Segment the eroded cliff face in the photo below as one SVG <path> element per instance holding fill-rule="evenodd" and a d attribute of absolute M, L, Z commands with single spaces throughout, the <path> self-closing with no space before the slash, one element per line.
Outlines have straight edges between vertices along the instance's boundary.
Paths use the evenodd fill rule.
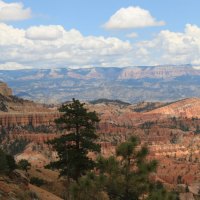
<path fill-rule="evenodd" d="M 21 126 L 30 125 L 34 126 L 47 125 L 45 126 L 51 125 L 54 123 L 54 119 L 58 117 L 59 113 L 55 110 L 54 110 L 47 108 L 47 106 L 30 101 L 19 98 L 15 96 L 12 96 L 12 90 L 8 87 L 6 83 L 0 82 L 0 126 L 3 127 Z"/>
<path fill-rule="evenodd" d="M 59 117 L 59 113 L 57 112 L 36 112 L 34 113 L 28 112 L 26 113 L 0 113 L 0 126 L 5 127 L 21 126 L 30 125 L 36 127 L 42 125 L 48 126 L 53 125 L 54 125 L 54 120 Z"/>

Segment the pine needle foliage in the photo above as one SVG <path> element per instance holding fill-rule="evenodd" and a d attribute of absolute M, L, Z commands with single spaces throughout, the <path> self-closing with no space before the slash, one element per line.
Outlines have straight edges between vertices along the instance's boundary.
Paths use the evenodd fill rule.
<path fill-rule="evenodd" d="M 100 145 L 96 144 L 96 140 L 98 137 L 96 133 L 96 126 L 99 121 L 99 119 L 96 112 L 90 112 L 86 107 L 85 109 L 85 104 L 73 98 L 71 103 L 62 105 L 59 110 L 61 114 L 60 118 L 56 119 L 55 121 L 59 129 L 63 131 L 61 137 L 55 139 L 49 142 L 57 152 L 58 156 L 58 160 L 49 164 L 48 167 L 58 169 L 60 172 L 60 176 L 64 176 L 77 181 L 79 177 L 86 174 L 87 171 L 93 169 L 95 166 L 95 161 L 91 159 L 88 155 L 89 152 L 93 152 L 97 153 L 100 152 Z"/>

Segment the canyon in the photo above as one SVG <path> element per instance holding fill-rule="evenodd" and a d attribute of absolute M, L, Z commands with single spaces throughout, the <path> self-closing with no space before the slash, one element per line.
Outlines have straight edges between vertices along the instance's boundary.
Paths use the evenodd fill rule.
<path fill-rule="evenodd" d="M 101 152 L 106 157 L 115 154 L 115 149 L 118 144 L 126 140 L 131 136 L 137 136 L 140 140 L 142 145 L 147 145 L 149 149 L 149 154 L 148 159 L 154 159 L 158 160 L 159 164 L 157 171 L 154 178 L 165 184 L 168 188 L 173 189 L 182 188 L 181 190 L 188 185 L 191 191 L 200 186 L 199 178 L 200 178 L 200 126 L 200 98 L 188 98 L 181 100 L 167 103 L 157 102 L 141 102 L 136 104 L 132 104 L 120 101 L 104 99 L 91 102 L 85 102 L 85 107 L 92 111 L 96 111 L 101 120 L 97 127 L 97 131 L 99 138 L 97 142 L 101 145 Z M 12 91 L 3 83 L 3 88 L 0 92 L 0 104 L 5 106 L 0 107 L 0 128 L 1 132 L 0 137 L 1 143 L 1 147 L 13 153 L 16 160 L 26 159 L 37 169 L 42 170 L 44 166 L 51 161 L 55 160 L 57 156 L 53 149 L 46 142 L 61 135 L 57 130 L 54 121 L 57 118 L 62 114 L 58 112 L 59 105 L 48 105 L 36 103 L 32 101 L 22 99 L 11 95 Z M 197 188 L 194 193 L 198 193 Z M 5 92 L 7 90 L 10 92 Z"/>

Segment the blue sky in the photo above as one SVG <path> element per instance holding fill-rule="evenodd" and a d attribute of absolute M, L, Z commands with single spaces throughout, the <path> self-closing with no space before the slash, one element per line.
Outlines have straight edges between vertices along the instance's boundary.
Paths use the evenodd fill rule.
<path fill-rule="evenodd" d="M 200 5 L 200 1 L 196 0 L 168 0 L 164 1 L 158 0 L 103 0 L 99 1 L 91 0 L 59 0 L 55 1 L 45 0 L 40 1 L 32 0 L 23 0 L 19 1 L 15 0 L 0 0 L 0 58 L 0 68 L 41 67 L 75 67 L 102 66 L 106 67 L 111 66 L 122 67 L 140 65 L 182 64 L 188 63 L 199 65 L 200 61 L 199 57 L 200 51 L 200 16 L 199 11 Z"/>
<path fill-rule="evenodd" d="M 165 1 L 157 0 L 103 0 L 99 1 L 91 0 L 60 0 L 56 1 L 48 0 L 37 1 L 33 0 L 24 0 L 23 3 L 26 7 L 31 7 L 33 14 L 33 18 L 26 21 L 22 21 L 15 23 L 11 23 L 21 27 L 28 27 L 32 25 L 41 25 L 58 24 L 63 26 L 67 29 L 75 28 L 82 32 L 85 35 L 97 35 L 113 36 L 118 35 L 123 37 L 123 32 L 131 32 L 131 30 L 121 31 L 107 31 L 102 28 L 102 25 L 118 10 L 123 7 L 125 8 L 131 6 L 138 6 L 144 9 L 149 10 L 156 19 L 163 20 L 167 23 L 164 27 L 156 27 L 143 29 L 139 29 L 133 30 L 143 35 L 153 36 L 151 34 L 163 29 L 168 29 L 172 31 L 178 31 L 182 32 L 186 23 L 195 24 L 200 26 L 199 16 L 200 17 L 199 11 L 200 5 L 200 1 L 196 0 L 169 0 Z M 14 1 L 5 1 L 8 2 L 16 2 Z"/>

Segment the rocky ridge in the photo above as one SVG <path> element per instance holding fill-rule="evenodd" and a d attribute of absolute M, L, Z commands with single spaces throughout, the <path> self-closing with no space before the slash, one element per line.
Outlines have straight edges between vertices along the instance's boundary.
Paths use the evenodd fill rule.
<path fill-rule="evenodd" d="M 149 114 L 161 114 L 173 116 L 178 117 L 196 118 L 200 118 L 200 98 L 188 98 L 170 104 L 157 109 L 155 109 L 149 112 Z"/>
<path fill-rule="evenodd" d="M 189 65 L 174 66 L 172 65 L 167 65 L 163 66 L 137 66 L 121 68 L 106 67 L 106 68 L 101 67 L 78 69 L 60 68 L 56 69 L 35 69 L 10 71 L 0 70 L 0 80 L 6 82 L 9 86 L 13 88 L 14 94 L 20 97 L 39 102 L 52 104 L 64 102 L 70 100 L 74 97 L 84 101 L 89 101 L 100 98 L 113 99 L 119 99 L 125 102 L 135 103 L 143 101 L 156 102 L 169 102 L 193 96 L 200 97 L 200 71 L 197 67 Z"/>

